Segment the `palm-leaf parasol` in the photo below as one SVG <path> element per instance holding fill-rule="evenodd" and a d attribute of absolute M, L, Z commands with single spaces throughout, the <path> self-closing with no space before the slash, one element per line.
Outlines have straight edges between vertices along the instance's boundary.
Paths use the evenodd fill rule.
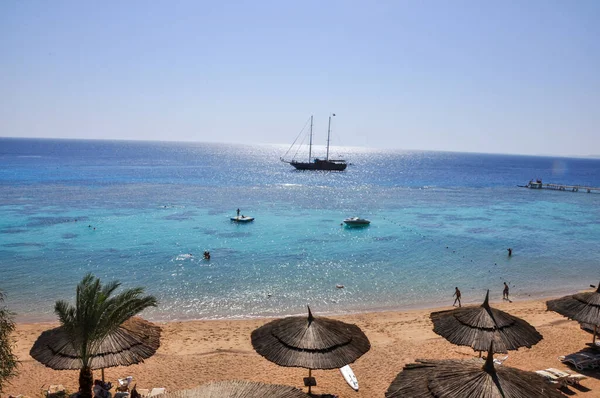
<path fill-rule="evenodd" d="M 406 365 L 393 381 L 385 394 L 385 398 L 453 398 L 466 397 L 489 398 L 565 398 L 563 394 L 542 377 L 534 373 L 502 365 L 495 368 L 493 361 L 493 341 L 490 345 L 485 363 L 481 359 L 459 360 L 422 360 Z"/>
<path fill-rule="evenodd" d="M 308 318 L 301 316 L 291 317 L 275 320 L 264 325 L 253 331 L 251 335 L 252 345 L 257 352 L 268 360 L 281 366 L 292 367 L 301 367 L 309 369 L 309 378 L 313 369 L 331 369 L 340 368 L 353 362 L 370 349 L 370 343 L 367 337 L 358 326 L 340 321 L 321 317 L 314 317 L 308 307 Z"/>
<path fill-rule="evenodd" d="M 570 319 L 583 323 L 594 325 L 593 342 L 595 345 L 598 326 L 600 326 L 600 282 L 595 292 L 585 292 L 567 296 L 557 299 L 547 301 L 547 308 L 560 314 Z"/>
<path fill-rule="evenodd" d="M 489 290 L 488 290 L 483 304 L 479 306 L 462 307 L 451 310 L 433 312 L 430 316 L 434 326 L 433 331 L 454 344 L 464 346 L 470 346 L 476 351 L 486 351 L 490 346 L 493 341 L 496 353 L 505 353 L 509 350 L 515 350 L 521 347 L 530 347 L 540 341 L 543 337 L 534 327 L 525 321 L 500 310 L 489 307 Z"/>
<path fill-rule="evenodd" d="M 156 398 L 263 398 L 267 397 L 274 398 L 308 398 L 309 396 L 300 390 L 290 386 L 269 384 L 240 380 L 225 381 L 213 382 L 191 389 L 168 393 L 161 395 Z"/>
<path fill-rule="evenodd" d="M 126 366 L 142 362 L 154 354 L 160 345 L 160 338 L 161 328 L 139 317 L 132 317 L 120 325 L 115 331 L 111 333 L 102 341 L 97 352 L 91 359 L 90 369 L 102 369 L 117 366 Z M 82 345 L 72 343 L 62 326 L 42 332 L 29 352 L 32 357 L 46 366 L 56 370 L 72 370 L 81 368 L 81 358 L 76 348 Z"/>

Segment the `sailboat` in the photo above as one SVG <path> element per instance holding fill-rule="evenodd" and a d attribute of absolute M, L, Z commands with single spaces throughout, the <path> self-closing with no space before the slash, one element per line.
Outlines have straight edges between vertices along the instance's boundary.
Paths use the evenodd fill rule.
<path fill-rule="evenodd" d="M 331 130 L 331 118 L 336 115 L 332 113 L 329 117 L 327 141 L 326 159 L 312 158 L 313 125 L 313 116 L 311 115 L 310 121 L 309 144 L 309 148 L 308 161 L 304 162 L 298 161 L 294 159 L 288 161 L 281 157 L 282 161 L 290 164 L 298 170 L 313 170 L 336 171 L 342 171 L 346 169 L 347 165 L 346 160 L 336 159 L 330 159 L 329 156 L 330 136 Z M 289 152 L 291 148 L 287 151 Z"/>

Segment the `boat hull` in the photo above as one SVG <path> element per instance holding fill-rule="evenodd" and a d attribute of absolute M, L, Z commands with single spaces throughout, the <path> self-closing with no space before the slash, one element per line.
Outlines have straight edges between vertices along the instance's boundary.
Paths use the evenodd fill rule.
<path fill-rule="evenodd" d="M 294 167 L 299 170 L 313 170 L 336 171 L 342 171 L 346 169 L 347 165 L 345 162 L 338 161 L 322 160 L 317 159 L 313 162 L 297 162 L 293 161 L 289 163 Z"/>
<path fill-rule="evenodd" d="M 346 219 L 342 221 L 347 225 L 345 226 L 354 227 L 362 227 L 367 226 L 370 224 L 370 220 L 356 218 L 354 219 L 350 218 L 352 219 Z"/>
<path fill-rule="evenodd" d="M 532 189 L 543 189 L 543 186 L 541 182 L 531 182 L 525 187 Z"/>
<path fill-rule="evenodd" d="M 239 223 L 246 223 L 254 221 L 254 217 L 244 216 L 238 216 L 234 217 L 230 217 L 231 221 Z"/>

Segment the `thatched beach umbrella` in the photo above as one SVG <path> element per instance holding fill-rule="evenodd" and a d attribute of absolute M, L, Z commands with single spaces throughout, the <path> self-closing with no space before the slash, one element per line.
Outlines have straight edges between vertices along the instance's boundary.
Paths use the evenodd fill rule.
<path fill-rule="evenodd" d="M 340 321 L 321 317 L 314 317 L 308 307 L 308 317 L 297 316 L 275 320 L 264 325 L 253 331 L 251 335 L 252 345 L 257 352 L 270 361 L 284 367 L 301 367 L 309 369 L 309 379 L 312 369 L 336 369 L 352 363 L 370 349 L 370 343 L 367 337 L 358 326 Z"/>
<path fill-rule="evenodd" d="M 110 334 L 100 343 L 97 353 L 92 358 L 90 368 L 94 370 L 102 368 L 102 378 L 104 379 L 103 369 L 116 366 L 126 366 L 142 362 L 154 354 L 160 345 L 160 335 L 161 331 L 159 327 L 139 317 L 132 317 L 120 325 L 114 332 Z M 81 358 L 75 347 L 82 345 L 70 341 L 62 326 L 43 332 L 38 338 L 29 353 L 32 357 L 46 366 L 56 370 L 73 370 L 81 368 Z"/>
<path fill-rule="evenodd" d="M 268 384 L 257 382 L 238 380 L 213 382 L 191 389 L 179 391 L 162 395 L 157 398 L 263 398 L 267 397 L 274 398 L 309 398 L 309 396 L 300 390 L 291 386 Z"/>
<path fill-rule="evenodd" d="M 496 367 L 493 362 L 493 342 L 488 349 L 488 355 L 485 362 L 479 359 L 461 360 L 422 360 L 406 365 L 393 381 L 385 394 L 385 398 L 459 398 L 466 397 L 489 398 L 555 398 L 566 397 L 562 393 L 540 376 L 535 373 L 501 365 Z"/>
<path fill-rule="evenodd" d="M 586 292 L 568 296 L 557 299 L 547 301 L 547 308 L 560 314 L 570 319 L 583 323 L 594 325 L 593 342 L 595 345 L 597 330 L 600 325 L 600 282 L 595 292 Z"/>
<path fill-rule="evenodd" d="M 445 338 L 453 344 L 472 347 L 476 351 L 486 351 L 490 346 L 490 342 L 494 343 L 495 353 L 505 353 L 509 350 L 515 350 L 521 347 L 530 347 L 542 340 L 542 335 L 531 325 L 525 321 L 500 310 L 489 307 L 489 291 L 488 289 L 484 302 L 481 306 L 471 306 L 436 312 L 431 313 L 430 317 L 434 325 L 434 332 Z"/>

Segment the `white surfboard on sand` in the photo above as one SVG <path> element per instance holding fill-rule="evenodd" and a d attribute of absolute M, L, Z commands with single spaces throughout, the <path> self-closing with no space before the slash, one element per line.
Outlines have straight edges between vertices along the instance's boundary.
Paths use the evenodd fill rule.
<path fill-rule="evenodd" d="M 350 367 L 349 365 L 345 365 L 345 366 L 339 369 L 344 378 L 350 387 L 354 389 L 356 391 L 358 391 L 359 387 L 357 379 L 354 373 Z"/>

